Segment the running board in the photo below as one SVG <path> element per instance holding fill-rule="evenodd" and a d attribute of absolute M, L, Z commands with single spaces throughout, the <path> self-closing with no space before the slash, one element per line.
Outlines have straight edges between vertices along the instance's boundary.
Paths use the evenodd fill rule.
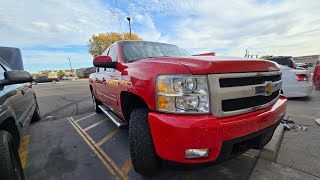
<path fill-rule="evenodd" d="M 128 123 L 121 119 L 111 111 L 102 105 L 98 105 L 99 109 L 101 109 L 102 112 L 109 117 L 112 122 L 119 128 L 123 128 L 127 127 Z"/>

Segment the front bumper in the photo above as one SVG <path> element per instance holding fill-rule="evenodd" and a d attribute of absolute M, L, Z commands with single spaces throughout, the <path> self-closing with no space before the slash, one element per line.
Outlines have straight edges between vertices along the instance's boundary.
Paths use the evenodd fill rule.
<path fill-rule="evenodd" d="M 275 128 L 285 114 L 287 101 L 282 95 L 277 102 L 267 108 L 253 112 L 232 117 L 220 118 L 210 115 L 187 115 L 167 114 L 155 112 L 149 113 L 149 122 L 154 143 L 157 154 L 160 158 L 174 162 L 191 164 L 204 163 L 215 161 L 220 161 L 238 155 L 251 148 L 261 149 L 271 138 Z M 207 158 L 189 159 L 184 158 L 186 149 L 201 149 L 204 148 L 209 148 L 209 154 Z"/>

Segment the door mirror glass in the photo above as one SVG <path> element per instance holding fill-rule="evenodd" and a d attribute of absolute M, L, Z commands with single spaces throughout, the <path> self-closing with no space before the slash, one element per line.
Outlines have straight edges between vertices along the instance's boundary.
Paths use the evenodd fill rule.
<path fill-rule="evenodd" d="M 117 62 L 112 62 L 112 60 L 110 56 L 99 56 L 95 57 L 93 61 L 93 65 L 96 67 L 111 68 L 116 68 L 117 64 Z"/>
<path fill-rule="evenodd" d="M 0 85 L 6 85 L 15 84 L 31 82 L 33 81 L 32 75 L 29 72 L 20 70 L 14 70 L 10 71 L 5 71 L 4 74 L 4 80 L 2 80 L 0 81 Z"/>

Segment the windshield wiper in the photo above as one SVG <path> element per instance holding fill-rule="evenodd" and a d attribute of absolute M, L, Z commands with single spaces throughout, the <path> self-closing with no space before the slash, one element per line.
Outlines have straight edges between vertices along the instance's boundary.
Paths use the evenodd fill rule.
<path fill-rule="evenodd" d="M 126 61 L 128 62 L 128 63 L 140 60 L 144 59 L 153 58 L 166 57 L 172 57 L 170 56 L 149 56 L 151 57 L 147 57 L 140 59 L 135 59 Z"/>

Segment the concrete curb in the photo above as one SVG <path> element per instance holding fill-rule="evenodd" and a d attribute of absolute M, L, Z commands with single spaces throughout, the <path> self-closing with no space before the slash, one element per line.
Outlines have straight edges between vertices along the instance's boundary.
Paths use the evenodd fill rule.
<path fill-rule="evenodd" d="M 268 144 L 262 149 L 261 150 L 259 154 L 259 158 L 260 158 L 273 162 L 277 161 L 276 160 L 277 154 L 278 154 L 283 137 L 284 133 L 284 128 L 282 124 L 280 123 L 277 127 L 274 133 L 272 138 Z"/>

